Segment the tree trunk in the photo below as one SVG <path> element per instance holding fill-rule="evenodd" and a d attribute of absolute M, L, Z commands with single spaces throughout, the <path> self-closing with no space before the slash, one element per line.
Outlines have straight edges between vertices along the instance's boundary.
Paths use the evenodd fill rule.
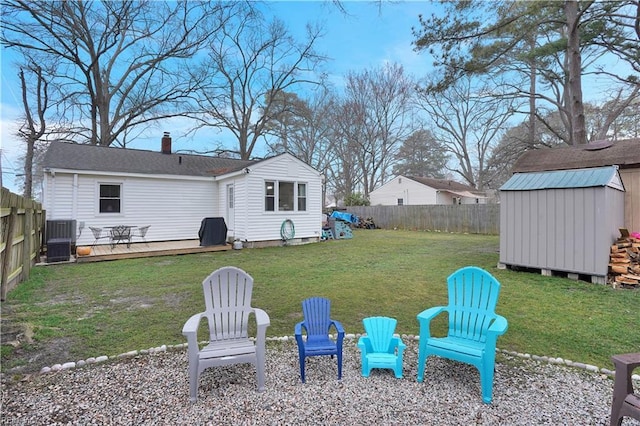
<path fill-rule="evenodd" d="M 537 68 L 535 59 L 531 59 L 529 71 L 530 85 L 528 101 L 529 101 L 529 116 L 528 143 L 531 147 L 535 146 L 536 128 L 536 88 Z M 535 39 L 531 38 L 529 41 L 531 51 L 535 50 Z"/>
<path fill-rule="evenodd" d="M 567 45 L 569 92 L 570 121 L 572 124 L 572 145 L 578 145 L 587 143 L 584 109 L 582 99 L 580 38 L 578 22 L 578 2 L 575 0 L 565 0 L 564 7 L 567 24 Z"/>

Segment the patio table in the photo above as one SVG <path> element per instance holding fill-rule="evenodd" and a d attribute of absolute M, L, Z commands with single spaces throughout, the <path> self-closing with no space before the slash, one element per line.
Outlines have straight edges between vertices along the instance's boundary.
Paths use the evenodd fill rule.
<path fill-rule="evenodd" d="M 115 226 L 104 227 L 110 229 L 111 247 L 113 249 L 117 243 L 126 243 L 128 248 L 130 248 L 132 231 L 137 226 L 123 225 L 119 225 Z"/>

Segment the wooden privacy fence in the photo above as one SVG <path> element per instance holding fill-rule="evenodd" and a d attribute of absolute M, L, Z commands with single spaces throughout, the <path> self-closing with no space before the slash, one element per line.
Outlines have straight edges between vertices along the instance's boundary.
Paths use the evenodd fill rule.
<path fill-rule="evenodd" d="M 420 205 L 398 206 L 359 206 L 347 207 L 346 210 L 362 219 L 371 217 L 377 226 L 384 229 L 391 229 L 395 228 L 402 229 L 425 230 L 460 233 L 487 234 L 499 235 L 500 209 L 500 204 L 464 204 L 462 205 Z"/>
<path fill-rule="evenodd" d="M 31 268 L 39 259 L 45 220 L 45 214 L 41 204 L 12 193 L 7 189 L 3 187 L 1 191 L 0 207 L 1 227 L 0 260 L 0 300 L 5 301 L 7 292 L 23 281 L 29 278 Z"/>

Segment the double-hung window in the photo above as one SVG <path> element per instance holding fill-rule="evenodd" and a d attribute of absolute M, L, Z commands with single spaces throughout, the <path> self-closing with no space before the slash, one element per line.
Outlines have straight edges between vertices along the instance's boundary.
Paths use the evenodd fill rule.
<path fill-rule="evenodd" d="M 304 183 L 298 183 L 297 187 L 298 191 L 297 190 L 298 205 L 297 207 L 298 211 L 306 211 L 307 200 L 306 191 L 306 184 Z"/>
<path fill-rule="evenodd" d="M 265 184 L 265 211 L 275 211 L 275 182 L 271 181 L 267 181 Z"/>
<path fill-rule="evenodd" d="M 99 184 L 99 213 L 121 213 L 121 184 Z"/>
<path fill-rule="evenodd" d="M 294 211 L 294 182 L 279 182 L 278 189 L 278 211 Z"/>

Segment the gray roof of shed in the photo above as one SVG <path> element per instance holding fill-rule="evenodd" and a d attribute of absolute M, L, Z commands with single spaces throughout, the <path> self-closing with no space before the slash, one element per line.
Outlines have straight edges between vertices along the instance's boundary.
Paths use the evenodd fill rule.
<path fill-rule="evenodd" d="M 617 189 L 624 190 L 620 179 L 618 175 L 616 166 L 581 169 L 520 173 L 515 174 L 499 189 L 502 191 L 512 191 L 554 189 L 585 188 L 610 186 Z"/>
<path fill-rule="evenodd" d="M 49 146 L 43 161 L 43 167 L 53 169 L 83 170 L 90 172 L 103 172 L 153 174 L 211 177 L 237 171 L 257 162 L 253 161 L 185 154 L 164 154 L 160 152 L 110 147 L 62 142 L 52 142 Z"/>
<path fill-rule="evenodd" d="M 605 141 L 586 145 L 532 150 L 524 153 L 516 162 L 513 168 L 512 173 L 555 170 L 577 169 L 616 165 L 622 168 L 640 167 L 640 138 L 615 141 Z"/>

